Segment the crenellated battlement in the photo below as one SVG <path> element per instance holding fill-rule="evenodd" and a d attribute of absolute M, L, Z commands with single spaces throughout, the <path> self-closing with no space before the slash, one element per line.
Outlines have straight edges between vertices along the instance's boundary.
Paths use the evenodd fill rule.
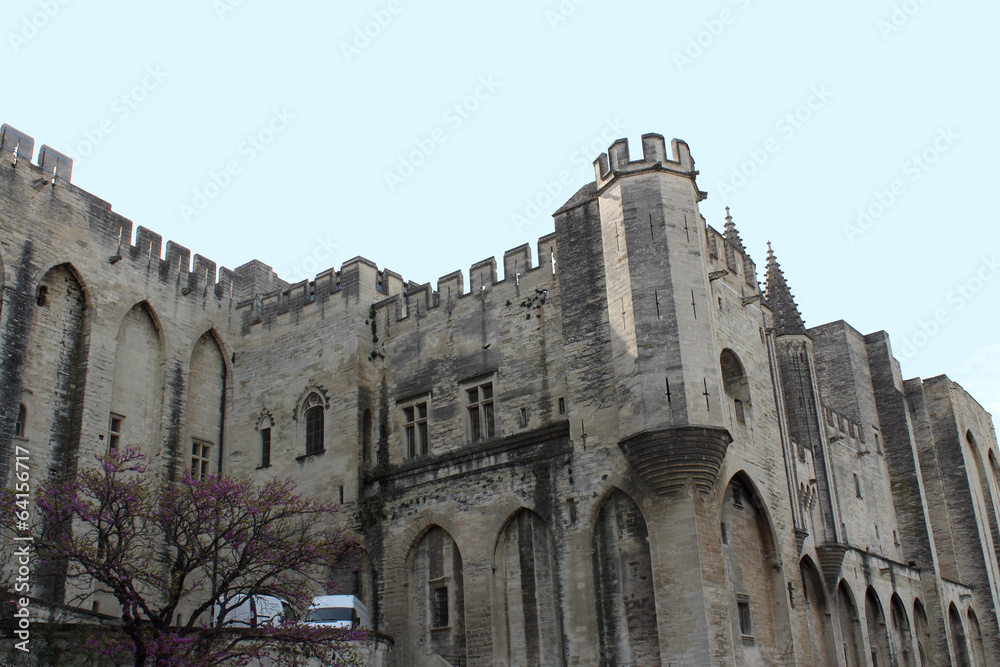
<path fill-rule="evenodd" d="M 332 297 L 340 294 L 344 302 L 353 301 L 366 309 L 373 303 L 379 312 L 389 311 L 390 321 L 401 322 L 416 317 L 435 316 L 439 311 L 447 318 L 458 308 L 480 301 L 497 289 L 510 290 L 512 298 L 518 293 L 521 282 L 529 278 L 533 287 L 548 283 L 556 271 L 556 234 L 550 234 L 539 239 L 537 244 L 538 264 L 532 265 L 531 245 L 525 244 L 506 251 L 502 259 L 503 279 L 498 276 L 499 261 L 493 257 L 474 263 L 468 271 L 468 279 L 460 269 L 438 278 L 436 289 L 430 283 L 420 284 L 404 280 L 399 274 L 387 269 L 379 270 L 376 264 L 360 256 L 344 263 L 339 271 L 332 268 L 320 273 L 313 279 L 241 300 L 236 306 L 243 314 L 243 334 L 249 334 L 256 325 L 279 326 L 286 322 L 285 315 L 295 315 L 288 322 L 297 323 L 313 309 L 322 309 L 324 316 L 336 315 L 341 307 Z"/>
<path fill-rule="evenodd" d="M 30 136 L 4 123 L 0 128 L 0 161 L 16 170 L 28 170 L 27 185 L 37 192 L 50 188 L 55 190 L 66 189 L 83 201 L 77 207 L 86 212 L 89 226 L 111 250 L 108 261 L 112 265 L 124 260 L 135 266 L 144 267 L 147 273 L 155 273 L 161 282 L 175 282 L 182 297 L 192 295 L 231 299 L 239 296 L 241 279 L 238 273 L 224 267 L 219 269 L 216 262 L 197 254 L 192 258 L 190 250 L 171 241 L 167 241 L 164 256 L 162 236 L 142 226 L 135 229 L 134 242 L 132 221 L 112 211 L 109 203 L 96 197 L 72 184 L 73 159 L 45 145 L 40 148 L 36 164 L 32 163 L 35 140 Z"/>
<path fill-rule="evenodd" d="M 669 171 L 693 178 L 698 174 L 687 143 L 679 139 L 672 139 L 671 144 L 671 157 L 667 155 L 665 138 L 661 135 L 651 133 L 642 136 L 643 159 L 632 160 L 630 156 L 630 148 L 628 139 L 620 139 L 610 146 L 607 153 L 603 153 L 594 161 L 596 186 L 602 188 L 621 175 L 656 170 Z"/>

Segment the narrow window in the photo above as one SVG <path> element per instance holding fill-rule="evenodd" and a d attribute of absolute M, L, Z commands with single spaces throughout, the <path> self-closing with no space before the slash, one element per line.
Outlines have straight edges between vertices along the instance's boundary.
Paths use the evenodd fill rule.
<path fill-rule="evenodd" d="M 449 626 L 448 593 L 447 586 L 433 589 L 432 607 L 433 609 L 433 628 L 445 628 Z"/>
<path fill-rule="evenodd" d="M 874 435 L 876 447 L 876 450 L 879 455 L 883 454 L 880 436 L 877 432 Z"/>
<path fill-rule="evenodd" d="M 742 497 L 742 488 L 737 484 L 733 484 L 733 503 L 734 507 L 739 508 L 743 508 Z"/>
<path fill-rule="evenodd" d="M 526 408 L 520 408 L 520 417 L 522 426 L 528 426 L 528 417 Z"/>
<path fill-rule="evenodd" d="M 38 288 L 36 301 L 38 306 L 42 307 L 46 306 L 47 302 L 48 287 L 43 285 Z"/>
<path fill-rule="evenodd" d="M 17 418 L 15 425 L 15 437 L 24 438 L 25 434 L 26 410 L 25 406 L 22 403 L 19 407 Z"/>
<path fill-rule="evenodd" d="M 721 532 L 722 542 L 725 546 L 729 544 L 728 540 L 728 536 L 726 524 L 723 521 L 720 526 L 721 528 Z"/>
<path fill-rule="evenodd" d="M 122 430 L 123 416 L 111 413 L 109 423 L 109 431 L 108 442 L 109 450 L 113 451 L 118 449 L 120 444 Z"/>
<path fill-rule="evenodd" d="M 493 395 L 493 386 L 491 381 L 467 390 L 467 410 L 469 418 L 469 432 L 471 441 L 474 442 L 495 437 L 495 425 Z"/>
<path fill-rule="evenodd" d="M 312 394 L 308 400 L 308 408 L 305 413 L 306 435 L 306 456 L 324 451 L 324 410 L 321 399 L 318 395 Z"/>
<path fill-rule="evenodd" d="M 372 415 L 371 410 L 365 410 L 362 421 L 362 444 L 363 460 L 367 463 L 372 461 Z"/>
<path fill-rule="evenodd" d="M 860 499 L 863 498 L 861 488 L 860 480 L 857 474 L 854 474 L 853 478 L 854 478 L 855 487 L 856 493 L 856 497 Z"/>
<path fill-rule="evenodd" d="M 566 407 L 565 398 L 560 397 L 558 400 L 558 410 L 559 414 L 566 414 Z"/>
<path fill-rule="evenodd" d="M 738 422 L 742 424 L 746 424 L 745 417 L 745 411 L 743 402 L 738 399 L 734 400 L 735 415 Z"/>
<path fill-rule="evenodd" d="M 191 475 L 195 480 L 201 480 L 206 478 L 209 474 L 209 469 L 212 445 L 208 443 L 192 440 Z"/>
<path fill-rule="evenodd" d="M 750 601 L 749 596 L 740 594 L 737 601 L 741 635 L 748 637 L 753 637 L 753 632 L 752 619 L 750 609 Z"/>
<path fill-rule="evenodd" d="M 412 458 L 427 454 L 429 450 L 428 437 L 428 409 L 426 401 L 403 407 L 407 457 Z"/>
<path fill-rule="evenodd" d="M 271 428 L 264 428 L 260 430 L 261 436 L 261 460 L 260 467 L 265 468 L 270 466 L 271 452 Z"/>

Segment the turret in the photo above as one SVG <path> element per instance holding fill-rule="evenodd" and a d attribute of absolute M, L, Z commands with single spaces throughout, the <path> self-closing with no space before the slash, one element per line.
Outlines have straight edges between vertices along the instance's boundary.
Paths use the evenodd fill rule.
<path fill-rule="evenodd" d="M 672 159 L 668 158 L 662 135 L 649 134 L 642 137 L 643 158 L 630 160 L 628 140 L 619 140 L 595 161 L 596 182 L 580 191 L 555 215 L 561 261 L 560 280 L 581 280 L 603 292 L 604 313 L 593 310 L 593 299 L 575 305 L 572 296 L 564 297 L 564 322 L 572 322 L 567 343 L 573 342 L 575 332 L 605 327 L 610 341 L 610 380 L 616 388 L 613 398 L 617 410 L 619 443 L 636 472 L 659 493 L 667 496 L 680 490 L 690 479 L 703 493 L 711 490 L 731 438 L 724 426 L 718 355 L 714 345 L 705 242 L 698 205 L 707 195 L 697 188 L 695 164 L 684 141 L 672 140 Z M 581 334 L 581 347 L 589 344 Z M 596 361 L 585 356 L 588 365 Z"/>

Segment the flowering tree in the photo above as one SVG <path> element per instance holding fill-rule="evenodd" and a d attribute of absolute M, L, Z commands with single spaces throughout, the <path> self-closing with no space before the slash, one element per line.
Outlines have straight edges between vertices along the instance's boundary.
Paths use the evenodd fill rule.
<path fill-rule="evenodd" d="M 98 467 L 82 470 L 68 480 L 53 480 L 40 487 L 36 501 L 44 530 L 35 542 L 43 563 L 60 563 L 69 583 L 78 580 L 88 592 L 90 581 L 114 597 L 121 607 L 122 631 L 128 640 L 124 658 L 137 667 L 181 667 L 220 664 L 244 665 L 268 656 L 288 665 L 299 658 L 317 657 L 337 665 L 354 665 L 352 643 L 363 638 L 363 632 L 302 626 L 289 619 L 262 628 L 235 630 L 226 627 L 227 616 L 240 601 L 251 595 L 274 595 L 301 609 L 307 606 L 312 592 L 332 569 L 351 555 L 358 545 L 341 529 L 333 528 L 337 506 L 314 502 L 295 494 L 293 482 L 272 481 L 259 488 L 249 481 L 216 476 L 196 480 L 186 473 L 179 482 L 155 483 L 146 472 L 143 454 L 133 446 L 98 457 Z M 122 664 L 121 636 L 103 639 L 96 632 L 92 644 L 111 662 Z"/>

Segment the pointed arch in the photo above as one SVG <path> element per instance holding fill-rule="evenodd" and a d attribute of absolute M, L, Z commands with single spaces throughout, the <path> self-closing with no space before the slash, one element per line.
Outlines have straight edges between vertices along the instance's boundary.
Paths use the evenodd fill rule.
<path fill-rule="evenodd" d="M 969 636 L 972 649 L 972 654 L 976 667 L 985 667 L 987 664 L 986 660 L 984 643 L 980 623 L 979 625 L 978 617 L 972 608 L 970 607 L 967 613 L 967 617 L 969 626 Z"/>
<path fill-rule="evenodd" d="M 558 567 L 555 540 L 548 526 L 540 516 L 528 509 L 521 509 L 512 515 L 498 534 L 493 553 L 493 604 L 494 652 L 501 664 L 516 665 L 548 665 L 560 667 L 564 664 L 561 607 L 559 601 Z"/>
<path fill-rule="evenodd" d="M 648 665 L 659 664 L 660 651 L 651 558 L 646 521 L 639 507 L 631 497 L 619 489 L 613 488 L 598 509 L 593 536 L 593 558 L 596 610 L 600 652 L 599 666 L 627 664 Z"/>
<path fill-rule="evenodd" d="M 72 473 L 76 467 L 82 427 L 84 393 L 89 351 L 89 304 L 88 293 L 77 269 L 66 262 L 48 269 L 37 283 L 23 379 L 26 386 L 53 390 L 36 394 L 31 401 L 39 423 L 48 425 L 48 433 L 38 433 L 43 442 L 51 443 L 50 472 L 58 476 Z"/>
<path fill-rule="evenodd" d="M 149 456 L 161 441 L 163 381 L 163 335 L 154 312 L 146 301 L 135 305 L 123 316 L 116 338 L 116 342 L 107 443 L 109 450 L 122 445 L 138 444 Z"/>
<path fill-rule="evenodd" d="M 862 651 L 864 644 L 861 635 L 860 619 L 853 595 L 846 582 L 842 580 L 839 585 L 837 598 L 838 606 L 838 617 L 840 626 L 842 654 L 848 667 L 861 667 L 868 664 L 863 657 Z"/>
<path fill-rule="evenodd" d="M 983 520 L 991 535 L 993 547 L 992 552 L 996 563 L 1000 566 L 1000 528 L 998 528 L 997 513 L 991 485 L 975 438 L 970 429 L 966 434 L 966 441 L 975 463 L 983 505 L 982 510 Z"/>
<path fill-rule="evenodd" d="M 187 405 L 187 423 L 188 441 L 182 445 L 186 448 L 181 457 L 194 476 L 199 477 L 215 472 L 221 472 L 222 453 L 224 445 L 224 430 L 228 369 L 222 346 L 214 330 L 210 330 L 200 337 L 193 348 L 189 370 L 189 385 Z"/>
<path fill-rule="evenodd" d="M 807 609 L 806 617 L 810 640 L 811 664 L 820 667 L 828 665 L 838 665 L 836 647 L 836 639 L 830 620 L 830 611 L 820 572 L 808 554 L 800 560 L 800 573 L 802 581 L 804 601 Z"/>
<path fill-rule="evenodd" d="M 455 541 L 445 529 L 436 524 L 428 527 L 407 555 L 407 611 L 403 633 L 403 664 L 418 664 L 426 656 L 438 655 L 452 664 L 464 664 L 466 657 L 466 643 L 464 609 L 464 569 L 461 554 Z"/>
<path fill-rule="evenodd" d="M 967 637 L 962 618 L 955 604 L 951 603 L 949 607 L 949 625 L 956 661 L 956 667 L 971 667 Z"/>
<path fill-rule="evenodd" d="M 916 638 L 919 663 L 920 667 L 929 667 L 928 652 L 931 645 L 931 637 L 929 623 L 924 606 L 919 598 L 914 600 L 913 611 L 913 615 Z"/>
<path fill-rule="evenodd" d="M 739 663 L 773 662 L 791 641 L 791 625 L 786 601 L 784 576 L 781 569 L 774 533 L 768 512 L 756 485 L 745 471 L 739 471 L 731 477 L 723 495 L 720 519 L 727 537 L 723 549 L 732 630 Z"/>
<path fill-rule="evenodd" d="M 869 586 L 865 596 L 865 608 L 867 629 L 873 667 L 889 667 L 891 663 L 889 644 L 888 628 L 880 599 L 874 589 Z"/>
<path fill-rule="evenodd" d="M 904 606 L 898 594 L 893 593 L 890 602 L 890 615 L 892 635 L 894 650 L 899 667 L 915 667 L 915 663 L 912 649 L 913 639 L 909 620 Z"/>

